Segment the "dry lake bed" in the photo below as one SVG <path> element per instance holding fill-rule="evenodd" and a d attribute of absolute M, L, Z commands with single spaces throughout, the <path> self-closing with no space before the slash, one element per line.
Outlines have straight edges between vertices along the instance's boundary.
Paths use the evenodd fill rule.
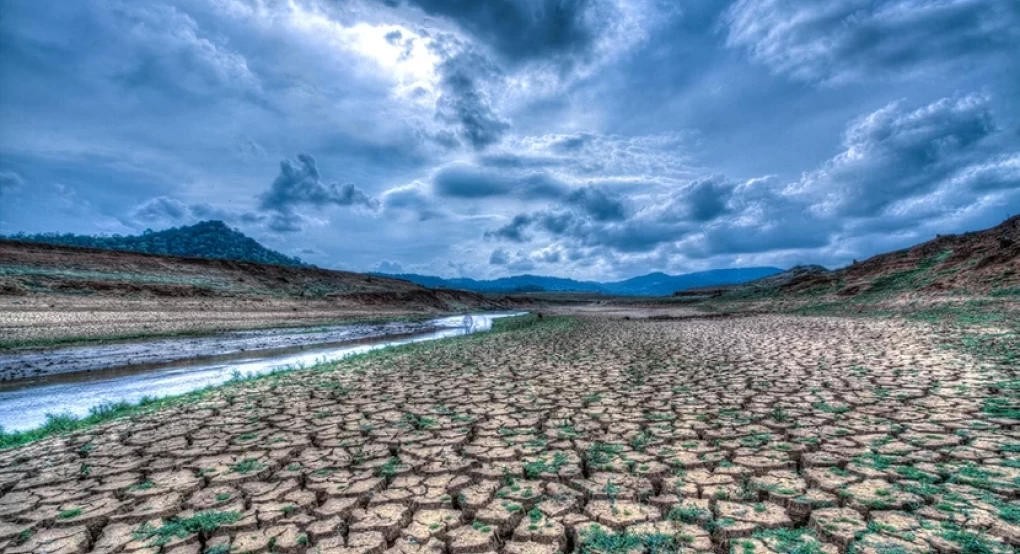
<path fill-rule="evenodd" d="M 594 311 L 578 317 L 516 318 L 499 323 L 491 333 L 407 346 L 311 368 L 233 383 L 99 425 L 0 451 L 0 551 L 11 553 L 329 553 L 538 554 L 561 552 L 875 553 L 1008 553 L 1020 546 L 1020 424 L 1016 418 L 1016 369 L 972 347 L 953 330 L 896 319 L 762 315 L 679 319 L 605 318 Z"/>

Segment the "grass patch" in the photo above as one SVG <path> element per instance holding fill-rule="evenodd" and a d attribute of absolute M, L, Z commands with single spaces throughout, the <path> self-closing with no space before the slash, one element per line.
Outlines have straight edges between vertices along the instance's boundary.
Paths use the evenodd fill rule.
<path fill-rule="evenodd" d="M 91 408 L 88 415 L 80 418 L 70 414 L 48 414 L 46 422 L 38 428 L 25 431 L 7 431 L 0 427 L 0 450 L 18 447 L 53 436 L 67 435 L 118 419 L 145 415 L 165 408 L 196 403 L 218 396 L 228 396 L 243 387 L 265 380 L 282 378 L 290 370 L 282 370 L 261 375 L 238 378 L 223 384 L 179 395 L 159 398 L 147 397 L 135 404 L 126 402 L 108 403 Z M 349 370 L 360 371 L 359 366 L 373 362 L 383 362 L 394 357 L 413 355 L 428 359 L 432 349 L 446 348 L 451 345 L 466 346 L 476 344 L 494 335 L 512 332 L 535 333 L 567 328 L 574 323 L 573 317 L 539 317 L 534 315 L 495 319 L 491 331 L 385 348 L 303 369 L 314 372 L 343 372 Z M 379 363 L 382 368 L 389 364 Z"/>
<path fill-rule="evenodd" d="M 71 519 L 79 516 L 83 513 L 81 508 L 75 508 L 62 511 L 57 515 L 57 519 Z"/>
<path fill-rule="evenodd" d="M 608 532 L 594 525 L 587 530 L 582 532 L 581 542 L 577 550 L 580 554 L 631 554 L 637 552 L 648 552 L 652 554 L 678 554 L 686 550 L 693 538 L 678 534 L 639 534 L 624 532 L 617 533 Z"/>
<path fill-rule="evenodd" d="M 0 426 L 0 450 L 24 445 L 50 436 L 67 434 L 87 428 L 97 424 L 134 414 L 141 413 L 175 403 L 170 399 L 143 398 L 137 405 L 125 402 L 111 403 L 106 403 L 90 408 L 88 415 L 80 418 L 69 414 L 47 414 L 46 422 L 39 428 L 27 431 L 17 431 L 7 432 Z"/>
<path fill-rule="evenodd" d="M 240 512 L 226 512 L 206 511 L 200 512 L 189 518 L 173 518 L 164 520 L 162 526 L 156 527 L 148 523 L 144 524 L 132 533 L 132 539 L 139 541 L 146 541 L 148 546 L 162 546 L 177 538 L 185 538 L 191 535 L 200 533 L 209 534 L 224 525 L 233 524 L 241 518 Z"/>

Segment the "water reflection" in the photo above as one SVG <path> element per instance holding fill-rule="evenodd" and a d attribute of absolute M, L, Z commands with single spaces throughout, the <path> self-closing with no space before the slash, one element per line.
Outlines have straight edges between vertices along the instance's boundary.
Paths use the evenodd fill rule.
<path fill-rule="evenodd" d="M 236 376 L 259 375 L 283 369 L 306 367 L 392 346 L 439 339 L 490 330 L 494 319 L 520 314 L 516 313 L 480 313 L 432 320 L 432 331 L 399 336 L 385 336 L 337 345 L 324 345 L 320 347 L 303 347 L 300 351 L 247 356 L 228 360 L 195 360 L 155 366 L 113 369 L 88 373 L 77 373 L 35 378 L 5 385 L 0 392 L 0 426 L 9 431 L 32 429 L 44 424 L 47 413 L 68 413 L 78 416 L 87 415 L 90 408 L 108 402 L 138 402 L 144 397 L 176 395 L 223 383 Z"/>

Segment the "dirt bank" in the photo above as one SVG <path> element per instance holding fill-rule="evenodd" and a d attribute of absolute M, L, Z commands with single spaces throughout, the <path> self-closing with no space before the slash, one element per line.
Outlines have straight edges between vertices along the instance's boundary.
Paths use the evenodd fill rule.
<path fill-rule="evenodd" d="M 457 291 L 428 289 L 406 281 L 320 268 L 279 266 L 244 262 L 174 257 L 0 241 L 0 349 L 54 346 L 67 343 L 292 326 L 324 325 L 359 319 L 386 319 L 404 316 L 420 318 L 438 314 L 516 308 L 521 301 Z"/>
<path fill-rule="evenodd" d="M 400 322 L 344 325 L 314 328 L 294 328 L 236 331 L 200 337 L 172 338 L 92 346 L 81 346 L 41 350 L 0 353 L 0 381 L 5 381 L 66 373 L 95 371 L 117 367 L 165 364 L 186 359 L 223 357 L 255 352 L 265 352 L 314 345 L 324 345 L 379 337 L 421 333 L 436 328 L 431 319 L 417 322 Z"/>

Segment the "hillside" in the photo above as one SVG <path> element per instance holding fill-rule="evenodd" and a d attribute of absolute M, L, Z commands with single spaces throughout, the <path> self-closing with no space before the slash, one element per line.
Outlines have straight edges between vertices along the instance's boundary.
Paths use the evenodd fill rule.
<path fill-rule="evenodd" d="M 726 289 L 724 297 L 775 296 L 834 296 L 844 298 L 878 299 L 904 295 L 933 294 L 1012 296 L 1020 295 L 1020 216 L 1015 216 L 990 229 L 957 235 L 944 235 L 906 249 L 881 254 L 833 271 L 815 266 L 795 268 L 781 274 Z"/>
<path fill-rule="evenodd" d="M 48 233 L 28 235 L 20 234 L 0 238 L 21 242 L 26 242 L 175 256 L 244 261 L 267 264 L 294 266 L 306 265 L 301 260 L 267 248 L 251 238 L 219 221 L 209 220 L 192 225 L 172 228 L 161 231 L 147 231 L 140 235 L 130 236 L 100 236 Z"/>
<path fill-rule="evenodd" d="M 391 303 L 408 302 L 444 309 L 448 302 L 488 303 L 477 295 L 466 291 L 433 290 L 402 280 L 306 266 L 287 266 L 238 261 L 178 257 L 0 240 L 0 295 L 17 296 L 52 295 L 177 298 L 214 298 L 322 300 L 351 303 Z"/>
<path fill-rule="evenodd" d="M 190 258 L 0 240 L 0 341 L 0 350 L 51 346 L 70 343 L 198 334 L 229 330 L 330 325 L 355 320 L 429 317 L 433 314 L 508 308 L 510 304 L 467 291 L 433 290 L 406 281 L 312 267 L 263 264 L 242 261 Z"/>
<path fill-rule="evenodd" d="M 533 275 L 521 275 L 491 280 L 479 280 L 463 278 L 450 279 L 414 274 L 401 274 L 388 276 L 411 281 L 424 286 L 468 290 L 478 292 L 574 292 L 629 296 L 666 296 L 688 288 L 726 285 L 745 282 L 780 273 L 782 269 L 771 267 L 752 267 L 714 270 L 678 275 L 670 275 L 663 273 L 653 273 L 621 281 L 610 282 L 579 281 L 571 279 Z"/>

